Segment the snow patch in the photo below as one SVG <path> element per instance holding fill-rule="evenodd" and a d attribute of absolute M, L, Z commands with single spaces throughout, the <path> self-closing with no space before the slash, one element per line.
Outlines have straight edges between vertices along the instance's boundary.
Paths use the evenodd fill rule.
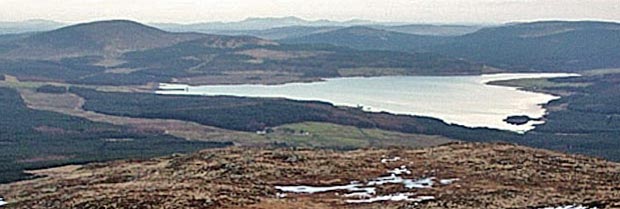
<path fill-rule="evenodd" d="M 438 182 L 443 185 L 448 185 L 460 180 L 459 178 L 454 178 L 450 179 L 442 179 Z"/>
<path fill-rule="evenodd" d="M 412 172 L 406 168 L 407 167 L 403 165 L 403 166 L 399 167 L 401 168 L 396 168 L 392 170 L 388 170 L 388 173 L 397 175 L 406 174 L 411 174 Z"/>
<path fill-rule="evenodd" d="M 283 192 L 300 193 L 308 193 L 310 194 L 344 190 L 352 192 L 359 192 L 361 191 L 369 194 L 373 194 L 376 192 L 374 187 L 362 187 L 362 184 L 348 184 L 350 185 L 336 186 L 326 187 L 304 186 L 276 186 L 275 188 Z"/>
<path fill-rule="evenodd" d="M 1 198 L 0 198 L 0 206 L 2 206 L 7 204 L 9 203 L 3 200 L 5 199 Z"/>
<path fill-rule="evenodd" d="M 429 200 L 433 200 L 435 198 L 432 196 L 420 196 L 413 198 L 409 197 L 413 194 L 409 193 L 399 193 L 395 194 L 381 196 L 378 196 L 373 198 L 354 200 L 346 200 L 347 203 L 357 204 L 362 203 L 369 203 L 385 201 L 403 201 L 416 202 L 420 202 Z"/>
<path fill-rule="evenodd" d="M 370 193 L 362 192 L 356 192 L 352 193 L 346 194 L 343 196 L 348 197 L 365 198 L 372 198 L 372 195 L 368 194 Z"/>
<path fill-rule="evenodd" d="M 434 196 L 419 196 L 415 197 L 412 193 L 398 193 L 385 195 L 375 196 L 377 187 L 386 184 L 401 184 L 407 189 L 419 189 L 432 188 L 436 181 L 436 177 L 430 177 L 419 179 L 412 179 L 404 178 L 400 175 L 407 174 L 413 174 L 405 165 L 388 171 L 389 176 L 378 177 L 365 183 L 358 181 L 351 181 L 348 185 L 328 186 L 323 187 L 319 186 L 307 186 L 303 185 L 299 186 L 276 186 L 275 189 L 285 193 L 304 193 L 309 194 L 340 191 L 346 191 L 350 193 L 342 195 L 347 198 L 346 202 L 351 204 L 362 203 L 370 203 L 384 201 L 401 201 L 420 202 L 434 199 Z M 453 178 L 451 179 L 442 179 L 437 182 L 443 185 L 447 185 L 459 180 L 458 178 Z M 392 162 L 400 160 L 400 156 L 388 159 L 381 159 L 382 163 Z M 277 193 L 278 198 L 283 198 L 287 195 L 282 193 Z M 337 192 L 336 196 L 340 196 Z M 578 209 L 582 208 L 574 208 Z"/>
<path fill-rule="evenodd" d="M 539 208 L 542 209 L 599 209 L 596 207 L 591 207 L 579 205 L 566 205 L 568 206 L 563 206 L 551 207 Z"/>
<path fill-rule="evenodd" d="M 383 176 L 370 180 L 365 183 L 358 181 L 351 181 L 348 185 L 328 186 L 323 187 L 317 186 L 307 186 L 303 185 L 297 186 L 276 186 L 275 189 L 285 193 L 305 193 L 309 194 L 329 192 L 344 191 L 350 192 L 342 196 L 349 198 L 345 201 L 352 204 L 361 203 L 370 203 L 384 201 L 400 201 L 421 202 L 435 199 L 435 196 L 416 196 L 411 193 L 397 193 L 385 195 L 376 195 L 376 191 L 377 187 L 386 184 L 400 184 L 407 189 L 421 189 L 432 188 L 437 181 L 442 185 L 447 185 L 459 180 L 459 178 L 455 178 L 436 180 L 436 177 L 429 177 L 418 179 L 408 179 L 401 176 L 405 174 L 409 175 L 413 173 L 404 165 L 387 171 L 388 176 Z M 383 163 L 399 161 L 401 157 L 386 158 L 383 155 L 381 161 Z M 277 193 L 278 197 L 283 198 L 287 196 Z M 339 197 L 339 192 L 334 194 Z"/>
<path fill-rule="evenodd" d="M 374 180 L 367 183 L 368 186 L 373 186 L 387 184 L 402 184 L 408 189 L 417 189 L 430 188 L 434 185 L 433 184 L 434 177 L 425 178 L 417 180 L 411 179 L 406 179 L 399 176 L 395 174 L 391 174 L 390 176 L 384 177 L 380 177 Z"/>
<path fill-rule="evenodd" d="M 401 158 L 399 157 L 395 157 L 391 158 L 382 158 L 380 162 L 383 163 L 393 162 L 401 160 Z"/>

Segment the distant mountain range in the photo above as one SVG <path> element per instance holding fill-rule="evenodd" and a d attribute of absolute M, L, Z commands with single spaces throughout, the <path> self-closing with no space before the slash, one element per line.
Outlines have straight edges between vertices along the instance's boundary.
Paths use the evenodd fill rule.
<path fill-rule="evenodd" d="M 380 23 L 371 21 L 363 20 L 337 21 L 323 20 L 306 20 L 296 17 L 280 17 L 276 18 L 248 18 L 244 20 L 235 22 L 207 22 L 190 24 L 170 23 L 151 23 L 150 25 L 171 32 L 193 32 L 212 33 L 218 31 L 258 31 L 286 27 L 345 27 L 357 25 L 368 25 L 372 24 L 393 25 L 398 23 Z M 0 34 L 11 34 L 37 32 L 54 30 L 71 24 L 47 20 L 26 20 L 28 21 L 0 22 Z"/>
<path fill-rule="evenodd" d="M 455 36 L 419 35 L 388 30 L 393 26 L 346 26 L 293 26 L 259 30 L 249 33 L 280 40 L 276 41 L 252 36 L 243 31 L 235 31 L 233 35 L 212 35 L 194 32 L 171 32 L 127 20 L 114 20 L 73 25 L 50 31 L 5 35 L 0 36 L 0 74 L 19 75 L 23 77 L 78 82 L 115 84 L 115 82 L 128 82 L 132 84 L 209 75 L 227 75 L 236 72 L 261 72 L 266 80 L 276 75 L 295 80 L 310 80 L 323 77 L 389 75 L 466 75 L 490 72 L 571 72 L 599 68 L 620 68 L 620 24 L 607 22 L 571 22 L 553 21 L 513 24 L 483 28 L 472 33 Z M 290 23 L 301 21 L 296 19 L 289 19 Z M 394 26 L 402 30 L 403 26 Z M 417 26 L 408 26 L 411 30 Z"/>
<path fill-rule="evenodd" d="M 152 25 L 166 30 L 178 32 L 199 32 L 222 31 L 234 31 L 257 30 L 263 30 L 275 28 L 295 26 L 318 27 L 324 27 L 328 26 L 333 27 L 337 26 L 344 27 L 358 25 L 363 25 L 376 24 L 372 21 L 362 20 L 339 21 L 321 20 L 312 21 L 303 19 L 296 17 L 280 17 L 278 18 L 250 18 L 236 22 L 212 22 L 189 24 L 163 23 L 153 23 Z M 388 24 L 395 24 L 393 23 L 385 23 Z"/>
<path fill-rule="evenodd" d="M 450 36 L 461 35 L 473 32 L 483 27 L 482 25 L 458 25 L 448 24 L 444 25 L 424 24 L 417 24 L 394 22 L 378 22 L 366 20 L 335 21 L 327 20 L 306 20 L 296 17 L 280 17 L 276 18 L 249 18 L 241 21 L 233 22 L 207 22 L 190 24 L 168 23 L 151 23 L 150 25 L 171 32 L 197 32 L 224 35 L 249 35 L 269 39 L 280 39 L 297 37 L 310 34 L 328 29 L 337 29 L 354 26 L 365 26 L 397 32 L 407 33 L 421 35 L 427 35 Z M 0 34 L 9 34 L 26 33 L 46 31 L 57 29 L 70 24 L 46 20 L 29 20 L 20 22 L 0 22 Z"/>
<path fill-rule="evenodd" d="M 334 30 L 340 29 L 345 27 L 335 26 L 288 26 L 286 27 L 280 27 L 268 29 L 260 30 L 233 30 L 211 31 L 203 31 L 206 33 L 222 35 L 230 35 L 237 36 L 242 35 L 249 36 L 253 36 L 265 39 L 276 40 L 286 39 L 293 38 L 301 37 L 313 34 L 327 32 Z"/>
<path fill-rule="evenodd" d="M 176 79 L 199 83 L 218 82 L 243 82 L 269 80 L 278 77 L 282 82 L 314 80 L 327 77 L 336 77 L 350 75 L 468 75 L 484 73 L 481 65 L 440 55 L 399 51 L 368 51 L 321 44 L 284 44 L 251 36 L 232 36 L 182 32 L 169 32 L 135 22 L 123 20 L 111 20 L 73 25 L 50 31 L 20 35 L 0 36 L 0 73 L 16 76 L 22 80 L 30 79 L 73 83 L 118 85 L 127 84 L 142 84 L 150 82 L 171 82 Z"/>
<path fill-rule="evenodd" d="M 206 33 L 225 35 L 245 35 L 254 36 L 267 39 L 276 40 L 281 40 L 298 38 L 319 33 L 325 33 L 353 27 L 366 27 L 371 29 L 389 31 L 387 32 L 403 33 L 413 35 L 442 36 L 457 36 L 472 33 L 482 28 L 482 26 L 448 25 L 424 25 L 413 24 L 409 25 L 397 25 L 393 26 L 387 25 L 360 25 L 343 27 L 345 26 L 294 26 L 280 27 L 261 30 L 202 30 Z M 196 31 L 201 31 L 197 29 Z"/>
<path fill-rule="evenodd" d="M 475 32 L 480 29 L 486 27 L 482 25 L 465 25 L 443 24 L 439 25 L 431 24 L 407 24 L 405 25 L 370 25 L 369 27 L 377 29 L 381 29 L 396 32 L 412 34 L 418 35 L 441 36 L 456 36 L 463 35 Z"/>
<path fill-rule="evenodd" d="M 587 69 L 613 67 L 620 67 L 620 23 L 583 21 L 577 22 L 555 21 L 540 22 L 509 24 L 509 25 L 484 28 L 472 33 L 459 36 L 444 37 L 436 36 L 421 36 L 390 31 L 367 27 L 351 27 L 282 40 L 283 43 L 308 44 L 330 44 L 367 50 L 372 49 L 437 53 L 489 64 L 498 67 L 522 71 L 573 71 Z"/>
<path fill-rule="evenodd" d="M 161 29 L 176 32 L 200 32 L 225 35 L 249 35 L 269 39 L 279 39 L 292 38 L 324 31 L 331 29 L 340 29 L 353 26 L 365 26 L 373 28 L 405 33 L 421 35 L 429 35 L 448 36 L 461 35 L 473 32 L 483 27 L 479 25 L 443 25 L 421 24 L 413 24 L 394 22 L 377 22 L 365 20 L 336 21 L 322 20 L 310 21 L 295 17 L 284 17 L 280 18 L 249 18 L 245 20 L 237 22 L 216 22 L 189 24 L 153 23 L 152 25 Z"/>
<path fill-rule="evenodd" d="M 6 34 L 27 33 L 32 32 L 47 31 L 59 28 L 67 25 L 68 24 L 53 21 L 45 20 L 27 20 L 29 21 L 13 22 L 0 22 L 0 34 Z"/>
<path fill-rule="evenodd" d="M 420 52 L 425 50 L 427 46 L 429 46 L 444 43 L 452 39 L 442 36 L 424 36 L 391 31 L 364 26 L 354 26 L 320 33 L 316 33 L 300 37 L 284 39 L 280 42 L 292 44 L 329 44 L 366 50 L 377 50 L 416 51 Z"/>

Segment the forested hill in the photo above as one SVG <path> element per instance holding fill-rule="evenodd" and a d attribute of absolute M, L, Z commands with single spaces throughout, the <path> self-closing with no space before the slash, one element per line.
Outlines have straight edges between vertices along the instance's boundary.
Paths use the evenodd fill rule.
<path fill-rule="evenodd" d="M 283 44 L 270 40 L 247 36 L 212 35 L 199 33 L 172 33 L 131 21 L 113 20 L 74 25 L 47 32 L 0 37 L 0 73 L 15 76 L 20 80 L 52 81 L 69 83 L 119 85 L 182 81 L 204 84 L 226 81 L 240 83 L 276 83 L 315 80 L 320 78 L 359 75 L 369 76 L 386 75 L 470 75 L 483 73 L 483 65 L 436 54 L 395 51 L 361 50 L 322 44 Z"/>
<path fill-rule="evenodd" d="M 121 20 L 111 20 L 98 22 L 79 24 L 41 33 L 37 33 L 22 39 L 15 40 L 10 44 L 11 49 L 2 54 L 2 57 L 11 58 L 42 59 L 55 59 L 67 57 L 92 56 L 98 56 L 119 54 L 124 52 L 169 46 L 181 42 L 195 39 L 203 37 L 205 35 L 193 33 L 171 33 L 155 28 L 146 26 L 136 22 Z"/>
<path fill-rule="evenodd" d="M 557 21 L 546 21 L 544 22 L 520 23 L 484 28 L 476 32 L 460 36 L 449 37 L 423 36 L 359 27 L 353 27 L 284 40 L 282 42 L 293 43 L 326 43 L 363 49 L 373 49 L 407 51 L 418 51 L 431 52 L 489 64 L 497 67 L 521 71 L 578 71 L 587 69 L 620 67 L 620 33 L 620 23 L 584 21 L 577 22 Z"/>

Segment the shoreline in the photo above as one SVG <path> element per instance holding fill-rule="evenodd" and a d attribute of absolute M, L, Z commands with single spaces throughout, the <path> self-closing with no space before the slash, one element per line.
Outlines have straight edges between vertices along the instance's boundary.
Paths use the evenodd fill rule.
<path fill-rule="evenodd" d="M 155 90 L 173 90 L 170 88 L 202 87 L 200 86 L 276 86 L 313 83 L 319 83 L 332 80 L 349 79 L 366 78 L 370 79 L 377 78 L 402 77 L 428 77 L 432 78 L 453 77 L 474 77 L 479 76 L 483 78 L 489 78 L 480 81 L 486 85 L 512 87 L 516 86 L 498 85 L 492 83 L 494 82 L 527 79 L 551 78 L 572 77 L 583 76 L 575 73 L 491 73 L 489 74 L 463 75 L 390 75 L 368 76 L 351 76 L 329 77 L 296 80 L 294 79 L 289 82 L 285 81 L 272 83 L 250 82 L 215 83 L 193 84 L 190 82 L 182 83 L 184 82 L 166 82 L 158 83 L 154 86 Z M 515 77 L 493 79 L 494 76 L 517 76 Z M 517 77 L 519 76 L 527 76 L 525 77 Z"/>
<path fill-rule="evenodd" d="M 505 110 L 497 112 L 488 112 L 494 116 L 481 112 L 477 112 L 476 108 L 472 109 L 465 108 L 458 113 L 452 113 L 439 109 L 420 106 L 425 104 L 418 102 L 408 103 L 408 99 L 400 100 L 396 103 L 380 103 L 375 102 L 365 103 L 361 100 L 349 99 L 342 100 L 336 99 L 329 95 L 317 96 L 315 91 L 313 96 L 304 97 L 296 94 L 272 92 L 288 88 L 298 89 L 303 88 L 314 88 L 308 83 L 290 83 L 278 85 L 247 84 L 235 85 L 220 85 L 192 86 L 184 84 L 177 84 L 161 83 L 154 93 L 164 95 L 195 95 L 204 96 L 223 95 L 243 97 L 282 98 L 300 101 L 321 101 L 330 103 L 335 106 L 354 107 L 368 107 L 365 112 L 379 112 L 383 111 L 391 113 L 435 118 L 451 125 L 460 125 L 470 128 L 484 128 L 502 130 L 518 133 L 526 133 L 545 121 L 531 121 L 526 124 L 519 125 L 505 124 L 504 119 L 511 116 L 520 115 L 526 115 L 532 118 L 540 118 L 545 116 L 548 111 L 544 106 L 554 100 L 559 99 L 558 95 L 523 90 L 516 87 L 494 85 L 490 82 L 507 80 L 541 78 L 551 78 L 580 76 L 576 74 L 558 73 L 546 73 L 540 74 L 530 73 L 508 74 L 493 74 L 458 76 L 390 76 L 330 78 L 324 79 L 323 83 L 328 81 L 337 82 L 350 82 L 360 84 L 377 85 L 378 79 L 387 79 L 408 80 L 403 78 L 409 77 L 413 79 L 430 78 L 432 82 L 452 82 L 443 79 L 453 78 L 466 85 L 481 85 L 473 88 L 480 90 L 490 88 L 493 92 L 500 91 L 516 91 L 520 99 L 510 99 L 496 100 L 507 105 L 509 101 L 518 102 L 509 105 L 511 111 Z M 496 117 L 502 117 L 485 123 L 479 119 L 489 120 Z M 469 117 L 478 117 L 482 117 L 478 119 L 465 119 Z M 474 93 L 473 97 L 485 96 Z M 456 107 L 445 107 L 449 110 Z M 326 88 L 321 85 L 316 88 Z M 347 96 L 355 98 L 354 94 Z M 407 91 L 400 90 L 401 94 Z M 415 88 L 417 86 L 404 86 Z M 358 86 L 363 89 L 368 87 Z M 498 88 L 503 90 L 492 90 Z M 440 91 L 435 94 L 442 94 Z M 360 98 L 365 98 L 363 94 Z M 427 105 L 432 105 L 432 101 Z M 394 104 L 399 106 L 390 106 Z"/>

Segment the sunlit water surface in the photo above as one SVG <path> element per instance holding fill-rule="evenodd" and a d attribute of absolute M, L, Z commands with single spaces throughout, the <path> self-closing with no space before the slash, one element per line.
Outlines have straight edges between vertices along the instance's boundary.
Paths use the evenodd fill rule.
<path fill-rule="evenodd" d="M 532 118 L 542 117 L 546 111 L 541 105 L 559 97 L 551 95 L 524 91 L 509 87 L 489 85 L 485 83 L 492 81 L 528 78 L 544 78 L 578 76 L 574 74 L 565 74 L 555 73 L 551 74 L 496 74 L 476 76 L 403 76 L 336 78 L 326 79 L 322 82 L 304 83 L 292 83 L 280 85 L 226 85 L 190 86 L 175 84 L 161 84 L 157 94 L 190 95 L 204 95 L 208 96 L 221 95 L 252 97 L 276 97 L 300 100 L 324 101 L 336 105 L 356 107 L 361 106 L 367 111 L 384 111 L 397 114 L 404 114 L 437 118 L 451 124 L 457 124 L 469 127 L 485 127 L 520 132 L 524 132 L 532 129 L 543 121 L 532 121 L 523 125 L 512 125 L 502 121 L 509 116 L 518 115 L 526 115 Z"/>

